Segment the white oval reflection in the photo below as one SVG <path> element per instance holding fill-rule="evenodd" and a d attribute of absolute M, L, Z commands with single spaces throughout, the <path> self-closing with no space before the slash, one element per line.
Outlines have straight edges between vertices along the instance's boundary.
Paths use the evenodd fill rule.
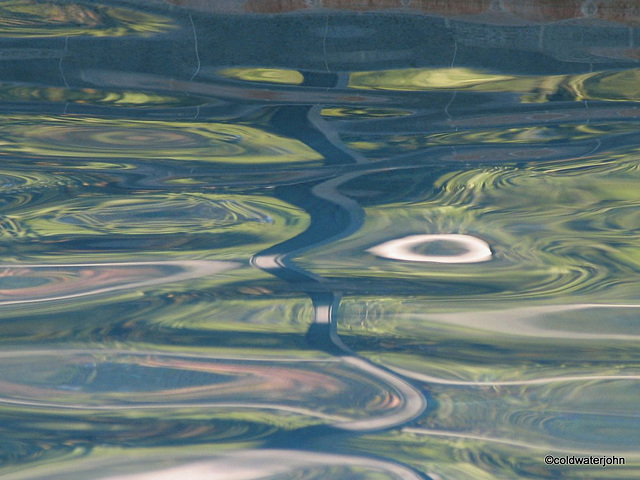
<path fill-rule="evenodd" d="M 424 234 L 422 235 L 413 235 L 386 242 L 367 250 L 369 252 L 381 257 L 398 260 L 421 262 L 450 263 L 474 263 L 487 261 L 491 259 L 492 253 L 488 244 L 482 240 L 469 235 L 457 234 Z M 445 242 L 463 250 L 461 253 L 446 255 L 420 254 L 414 251 L 415 247 L 435 242 Z"/>

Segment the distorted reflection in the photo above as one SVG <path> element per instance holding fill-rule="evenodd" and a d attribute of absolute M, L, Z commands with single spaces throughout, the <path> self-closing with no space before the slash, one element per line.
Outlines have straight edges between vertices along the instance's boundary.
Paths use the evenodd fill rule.
<path fill-rule="evenodd" d="M 223 272 L 238 266 L 231 262 L 196 260 L 179 261 L 103 263 L 95 264 L 46 264 L 24 265 L 0 265 L 0 306 L 64 300 L 128 289 L 137 289 L 143 287 L 187 280 Z"/>
<path fill-rule="evenodd" d="M 409 385 L 380 369 L 373 368 L 364 362 L 350 357 L 293 359 L 251 356 L 246 358 L 193 356 L 138 351 L 132 354 L 109 350 L 77 351 L 68 349 L 64 351 L 28 350 L 1 354 L 5 367 L 0 381 L 6 393 L 0 397 L 0 403 L 14 408 L 37 409 L 42 422 L 48 415 L 54 418 L 62 411 L 109 412 L 127 418 L 135 411 L 135 416 L 154 416 L 154 410 L 217 409 L 240 412 L 244 410 L 275 411 L 300 417 L 309 424 L 327 423 L 341 429 L 359 431 L 375 430 L 402 424 L 418 415 L 424 408 Z M 34 372 L 25 376 L 25 371 Z"/>
<path fill-rule="evenodd" d="M 27 0 L 12 0 L 1 3 L 0 37 L 25 37 L 29 38 L 66 36 L 73 35 L 88 35 L 101 37 L 130 35 L 135 34 L 144 35 L 166 32 L 175 27 L 170 19 L 162 16 L 145 13 L 135 9 L 126 8 L 104 4 L 89 6 L 81 3 L 31 2 Z"/>
<path fill-rule="evenodd" d="M 383 243 L 368 250 L 372 253 L 381 257 L 397 260 L 420 262 L 451 263 L 474 263 L 487 261 L 491 259 L 492 253 L 488 244 L 482 240 L 472 236 L 457 234 L 426 234 L 424 235 L 413 235 Z M 416 248 L 436 244 L 434 253 L 428 254 L 417 253 Z M 460 249 L 459 253 L 446 253 Z"/>
<path fill-rule="evenodd" d="M 70 479 L 224 478 L 237 480 L 299 478 L 390 479 L 636 478 L 640 475 L 639 372 L 640 202 L 637 130 L 640 118 L 639 11 L 627 1 L 413 0 L 346 1 L 338 0 L 103 0 L 96 2 L 10 0 L 0 4 L 0 257 L 0 476 L 9 480 Z M 628 463 L 617 467 L 558 468 L 544 463 L 545 453 L 574 455 L 621 455 Z"/>
<path fill-rule="evenodd" d="M 410 469 L 400 465 L 371 458 L 336 454 L 327 454 L 296 450 L 278 450 L 274 449 L 256 450 L 248 449 L 244 451 L 234 451 L 208 455 L 185 452 L 170 461 L 160 456 L 148 455 L 141 458 L 136 462 L 120 459 L 107 462 L 90 458 L 75 460 L 69 470 L 64 471 L 65 478 L 72 480 L 84 479 L 95 471 L 104 472 L 95 480 L 180 480 L 187 478 L 194 480 L 267 480 L 339 478 L 387 480 L 418 480 L 422 477 Z M 46 478 L 37 475 L 16 477 L 25 480 L 37 480 Z"/>
<path fill-rule="evenodd" d="M 138 159 L 151 159 L 159 158 L 194 162 L 201 161 L 248 164 L 262 163 L 303 162 L 318 160 L 323 157 L 300 141 L 272 134 L 253 127 L 235 124 L 146 120 L 125 120 L 66 116 L 52 117 L 22 116 L 6 116 L 0 118 L 0 129 L 8 138 L 0 147 L 5 154 L 45 157 L 67 157 L 79 159 L 91 158 L 110 159 L 125 159 L 133 156 Z"/>

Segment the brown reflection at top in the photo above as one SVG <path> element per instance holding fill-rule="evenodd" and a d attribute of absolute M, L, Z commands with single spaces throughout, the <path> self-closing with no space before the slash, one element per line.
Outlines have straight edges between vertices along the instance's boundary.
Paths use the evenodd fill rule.
<path fill-rule="evenodd" d="M 515 17 L 535 23 L 542 23 L 566 20 L 576 18 L 580 18 L 585 15 L 581 8 L 584 1 L 580 0 L 559 1 L 555 0 L 536 0 L 528 2 L 523 2 L 520 0 L 501 0 L 500 4 L 503 9 Z"/>
<path fill-rule="evenodd" d="M 335 10 L 353 12 L 396 11 L 454 18 L 458 17 L 490 24 L 552 23 L 574 19 L 589 19 L 636 25 L 640 24 L 640 6 L 634 2 L 623 0 L 531 0 L 524 2 L 520 0 L 313 0 L 246 0 L 242 2 L 227 0 L 212 2 L 205 0 L 165 0 L 171 4 L 210 13 L 243 13 L 272 14 L 296 12 L 314 13 Z"/>
<path fill-rule="evenodd" d="M 316 2 L 312 5 L 304 0 L 247 0 L 244 5 L 245 10 L 258 13 L 279 13 L 304 9 L 313 9 L 314 5 L 327 9 L 334 9 L 354 11 L 369 11 L 391 9 L 416 9 L 434 15 L 461 15 L 478 14 L 489 8 L 492 0 L 416 0 L 412 1 L 392 0 L 323 0 Z"/>

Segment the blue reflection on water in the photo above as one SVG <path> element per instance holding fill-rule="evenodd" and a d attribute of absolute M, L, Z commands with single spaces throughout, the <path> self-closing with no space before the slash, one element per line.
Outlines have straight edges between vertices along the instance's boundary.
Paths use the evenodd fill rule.
<path fill-rule="evenodd" d="M 153 0 L 149 2 L 30 2 L 18 0 L 0 4 L 0 155 L 0 253 L 0 357 L 0 454 L 3 478 L 292 478 L 617 478 L 638 471 L 638 287 L 640 267 L 638 135 L 640 89 L 638 11 L 626 2 L 465 1 L 355 2 Z M 543 463 L 545 455 L 624 456 L 625 466 L 561 468 Z"/>

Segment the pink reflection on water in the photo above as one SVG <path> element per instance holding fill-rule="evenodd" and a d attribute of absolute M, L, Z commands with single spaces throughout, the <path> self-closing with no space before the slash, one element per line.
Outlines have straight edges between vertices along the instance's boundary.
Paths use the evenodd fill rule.
<path fill-rule="evenodd" d="M 107 350 L 32 350 L 0 353 L 0 357 L 5 367 L 0 373 L 1 404 L 57 411 L 63 410 L 120 412 L 189 409 L 193 408 L 238 411 L 252 410 L 275 411 L 318 419 L 341 429 L 364 431 L 390 427 L 414 418 L 425 409 L 425 401 L 421 394 L 407 383 L 361 359 L 349 357 L 312 358 L 295 360 L 266 357 L 242 358 L 188 355 L 152 352 L 127 352 Z"/>
<path fill-rule="evenodd" d="M 84 264 L 58 264 L 0 265 L 0 306 L 5 305 L 32 303 L 67 299 L 128 289 L 138 288 L 202 277 L 226 271 L 238 267 L 238 263 L 228 262 L 199 260 L 190 261 L 179 261 L 102 263 Z"/>

